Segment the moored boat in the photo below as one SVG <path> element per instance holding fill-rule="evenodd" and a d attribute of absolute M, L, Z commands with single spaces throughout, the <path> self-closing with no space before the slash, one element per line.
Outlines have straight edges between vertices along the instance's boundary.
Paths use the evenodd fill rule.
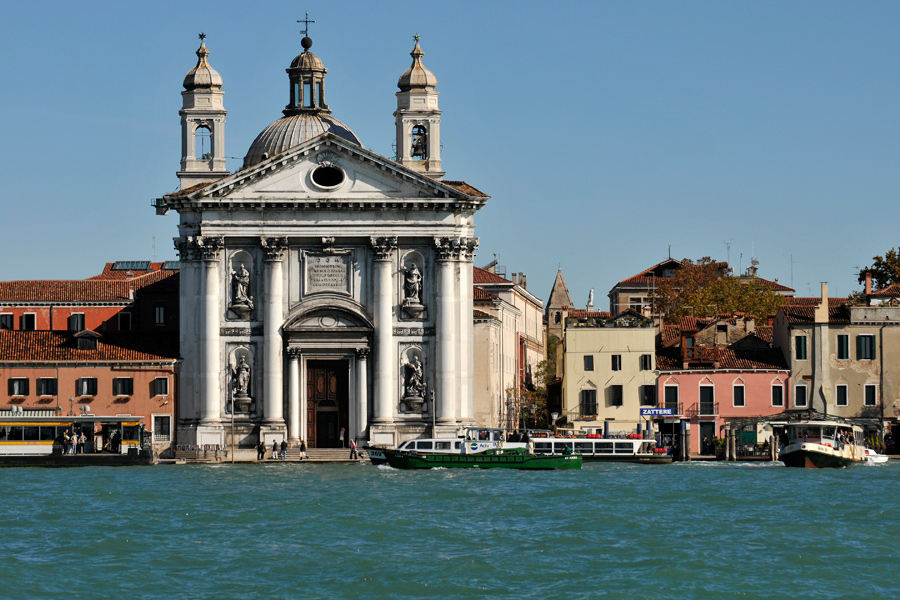
<path fill-rule="evenodd" d="M 492 428 L 474 428 L 467 428 L 462 435 L 450 438 L 428 438 L 407 440 L 398 445 L 396 450 L 414 452 L 421 454 L 467 454 L 478 453 L 502 447 L 507 448 L 525 448 L 525 443 L 504 442 L 504 433 L 502 429 Z M 366 446 L 365 449 L 372 464 L 377 465 L 387 464 L 387 459 L 384 453 L 388 448 L 377 446 Z"/>
<path fill-rule="evenodd" d="M 869 448 L 866 448 L 865 453 L 867 463 L 871 465 L 881 464 L 888 463 L 889 457 L 885 455 L 880 454 L 873 449 Z"/>
<path fill-rule="evenodd" d="M 605 438 L 597 434 L 590 434 L 584 438 L 564 438 L 560 437 L 534 438 L 534 453 L 539 454 L 562 454 L 568 451 L 572 453 L 582 455 L 585 461 L 634 463 L 649 464 L 665 464 L 672 463 L 673 458 L 665 448 L 658 447 L 656 441 L 652 439 L 645 439 L 638 434 L 632 434 L 624 438 Z"/>
<path fill-rule="evenodd" d="M 863 429 L 858 425 L 848 422 L 833 420 L 800 420 L 785 422 L 775 422 L 771 424 L 779 433 L 780 448 L 779 459 L 788 467 L 815 468 L 836 468 L 847 467 L 867 461 Z"/>
<path fill-rule="evenodd" d="M 452 454 L 442 453 L 422 454 L 415 452 L 387 449 L 383 451 L 390 467 L 400 469 L 466 468 L 498 468 L 528 470 L 546 470 L 581 469 L 583 460 L 581 455 L 544 455 L 528 454 L 525 448 L 495 448 L 481 452 Z"/>

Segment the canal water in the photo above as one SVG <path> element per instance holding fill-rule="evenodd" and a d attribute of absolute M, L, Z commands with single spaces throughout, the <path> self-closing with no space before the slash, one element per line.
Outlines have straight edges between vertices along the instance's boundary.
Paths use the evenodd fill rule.
<path fill-rule="evenodd" d="M 0 598 L 252 598 L 269 599 L 292 598 L 892 598 L 897 596 L 900 559 L 900 464 L 842 470 L 785 469 L 778 463 L 698 463 L 655 466 L 590 464 L 575 472 L 526 472 L 462 470 L 400 471 L 363 464 L 279 464 L 251 465 L 2 469 L 0 532 Z"/>

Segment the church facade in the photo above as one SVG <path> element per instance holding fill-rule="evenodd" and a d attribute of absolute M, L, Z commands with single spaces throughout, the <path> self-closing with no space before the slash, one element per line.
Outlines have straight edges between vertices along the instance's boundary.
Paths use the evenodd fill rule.
<path fill-rule="evenodd" d="M 348 127 L 333 117 L 325 99 L 325 68 L 304 36 L 303 51 L 288 67 L 288 102 L 283 115 L 258 135 L 245 156 L 243 168 L 232 174 L 225 171 L 222 77 L 210 66 L 205 42 L 199 47 L 197 65 L 185 76 L 182 115 L 181 190 L 157 200 L 157 212 L 177 211 L 181 285 L 180 298 L 182 367 L 177 432 L 181 444 L 232 444 L 249 447 L 261 441 L 305 442 L 312 447 L 340 447 L 353 438 L 361 442 L 390 444 L 426 434 L 447 434 L 473 422 L 473 300 L 474 216 L 489 197 L 462 181 L 444 181 L 440 155 L 440 115 L 435 77 L 422 63 L 423 52 L 416 40 L 411 67 L 399 77 L 396 161 L 366 149 Z"/>

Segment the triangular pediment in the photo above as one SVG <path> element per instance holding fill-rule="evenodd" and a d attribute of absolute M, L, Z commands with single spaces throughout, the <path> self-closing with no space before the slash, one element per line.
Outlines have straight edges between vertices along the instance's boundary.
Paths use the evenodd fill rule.
<path fill-rule="evenodd" d="M 214 203 L 247 205 L 257 203 L 374 203 L 396 201 L 437 202 L 443 204 L 457 201 L 483 203 L 488 196 L 466 193 L 450 185 L 409 169 L 391 160 L 329 133 L 325 133 L 273 157 L 198 189 L 193 189 L 182 197 L 189 203 Z"/>

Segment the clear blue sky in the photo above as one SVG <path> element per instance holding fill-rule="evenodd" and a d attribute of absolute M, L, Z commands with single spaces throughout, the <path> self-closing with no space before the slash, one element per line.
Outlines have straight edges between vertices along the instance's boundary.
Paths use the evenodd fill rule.
<path fill-rule="evenodd" d="M 3 279 L 82 278 L 97 274 L 107 260 L 172 259 L 177 216 L 156 217 L 149 201 L 177 188 L 182 79 L 196 61 L 197 33 L 206 32 L 211 64 L 224 78 L 228 167 L 235 171 L 255 135 L 281 115 L 288 91 L 285 69 L 301 50 L 298 20 L 309 10 L 314 49 L 328 69 L 326 94 L 332 110 L 373 151 L 392 156 L 396 81 L 409 64 L 413 33 L 421 34 L 426 64 L 439 80 L 444 165 L 449 179 L 464 179 L 493 197 L 475 219 L 482 244 L 475 264 L 484 265 L 497 253 L 509 272 L 526 272 L 530 291 L 545 299 L 560 264 L 576 305 L 583 305 L 592 286 L 599 306 L 606 309 L 609 287 L 668 256 L 725 259 L 728 239 L 733 267 L 747 267 L 752 253 L 760 260 L 760 276 L 794 286 L 799 295 L 817 295 L 820 281 L 829 281 L 832 296 L 856 290 L 856 269 L 898 243 L 898 169 L 900 126 L 900 2 L 606 2 L 554 3 L 523 1 L 419 2 L 69 2 L 8 2 L 0 4 L 0 136 Z"/>

